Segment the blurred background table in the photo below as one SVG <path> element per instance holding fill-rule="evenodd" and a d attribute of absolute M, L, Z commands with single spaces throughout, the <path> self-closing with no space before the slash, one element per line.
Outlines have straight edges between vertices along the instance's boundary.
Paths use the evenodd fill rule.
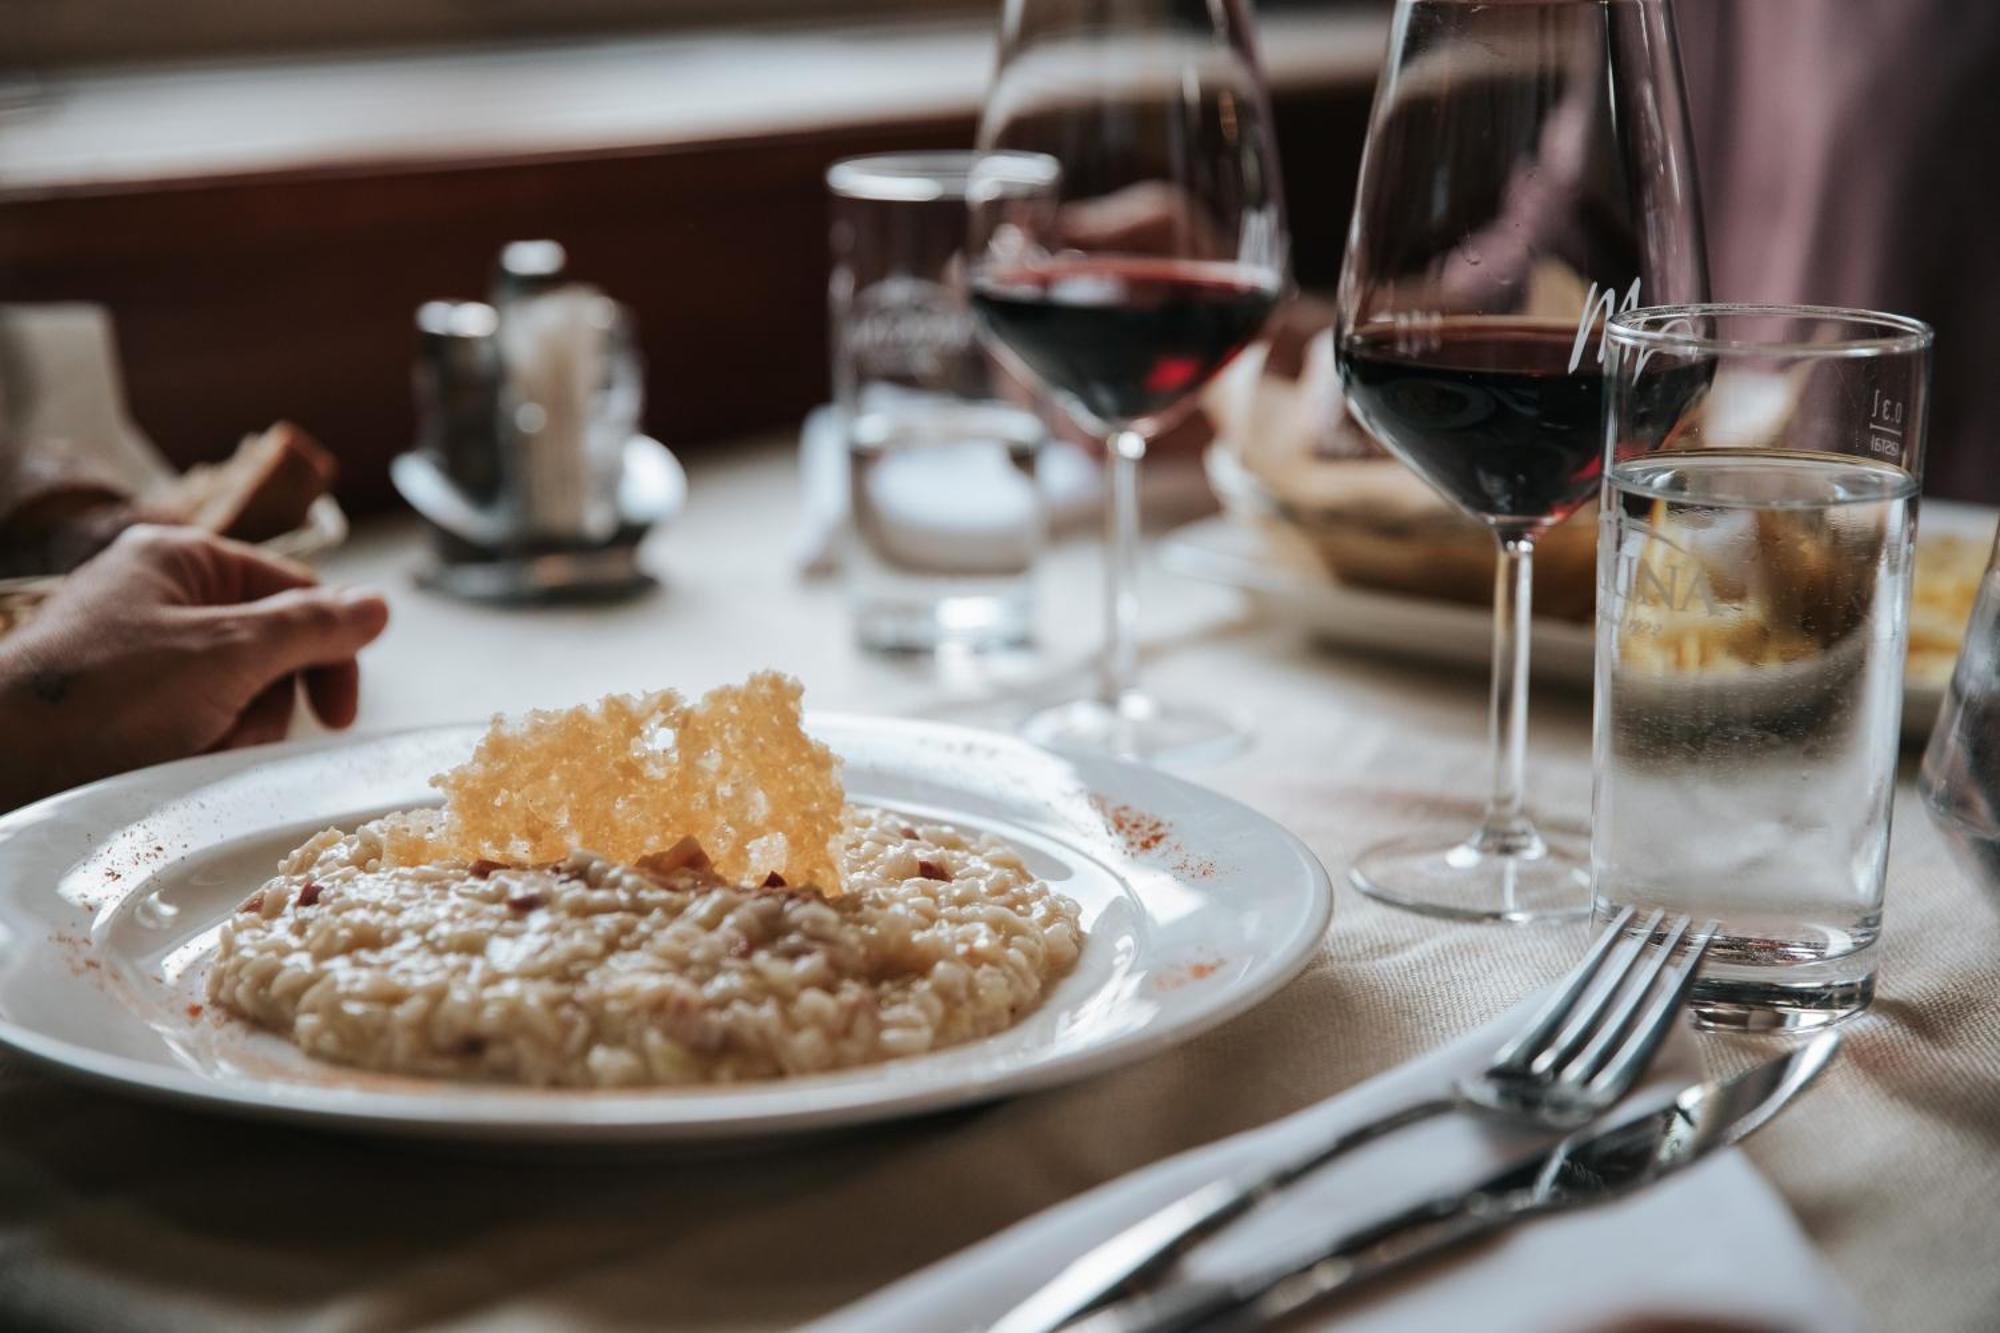
<path fill-rule="evenodd" d="M 1119 1173 L 1288 1112 L 1390 1067 L 1495 1014 L 1567 966 L 1584 932 L 1459 927 L 1386 910 L 1342 888 L 1327 945 L 1302 977 L 1258 1010 L 1181 1049 L 1081 1084 L 984 1109 L 770 1151 L 705 1158 L 538 1159 L 346 1140 L 159 1109 L 63 1083 L 11 1060 L 0 1071 L 0 1192 L 8 1243 L 0 1253 L 0 1326 L 25 1329 L 784 1328 L 803 1322 Z M 420 534 L 407 520 L 368 524 L 325 567 L 329 578 L 385 587 L 395 608 L 391 629 L 366 658 L 362 729 L 420 725 L 664 684 L 696 689 L 769 665 L 801 675 L 812 705 L 1005 725 L 1039 698 L 1073 686 L 1096 627 L 1096 547 L 1060 542 L 1044 565 L 1044 624 L 1063 649 L 988 668 L 869 657 L 852 648 L 838 582 L 801 583 L 792 566 L 796 479 L 790 438 L 750 442 L 693 469 L 691 507 L 647 552 L 664 589 L 615 608 L 503 611 L 448 602 L 410 585 Z M 1897 812 L 1883 992 L 1827 1083 L 1751 1145 L 1751 1153 L 1882 1328 L 1987 1329 L 2000 1298 L 1988 1227 L 2000 1169 L 2000 911 L 1953 868 L 1906 784 Z M 1443 806 L 1469 820 L 1482 784 L 1484 685 L 1479 676 L 1315 651 L 1288 627 L 1251 621 L 1231 592 L 1154 574 L 1146 596 L 1148 670 L 1164 691 L 1225 693 L 1255 718 L 1255 748 L 1193 777 L 1272 814 L 1302 835 L 1337 875 L 1358 848 Z M 1535 787 L 1552 818 L 1580 823 L 1588 803 L 1588 700 L 1562 693 L 1539 700 Z"/>

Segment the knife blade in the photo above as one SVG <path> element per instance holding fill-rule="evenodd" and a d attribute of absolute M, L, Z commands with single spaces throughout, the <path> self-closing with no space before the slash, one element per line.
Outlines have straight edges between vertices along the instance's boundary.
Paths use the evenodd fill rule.
<path fill-rule="evenodd" d="M 1238 1278 L 1190 1282 L 1117 1302 L 1070 1326 L 1072 1333 L 1185 1333 L 1196 1328 L 1259 1328 L 1305 1306 L 1526 1218 L 1602 1203 L 1628 1196 L 1755 1132 L 1816 1078 L 1839 1048 L 1841 1034 L 1831 1031 L 1729 1079 L 1694 1083 L 1663 1105 L 1570 1136 L 1552 1148 L 1498 1171 L 1468 1189 L 1435 1196 L 1383 1219 L 1319 1242 Z"/>

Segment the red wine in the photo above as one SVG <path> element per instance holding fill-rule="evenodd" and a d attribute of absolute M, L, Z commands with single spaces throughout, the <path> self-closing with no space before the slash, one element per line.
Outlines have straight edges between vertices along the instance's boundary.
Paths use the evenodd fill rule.
<path fill-rule="evenodd" d="M 1578 348 L 1576 326 L 1469 316 L 1405 330 L 1368 330 L 1349 335 L 1341 347 L 1342 378 L 1349 404 L 1359 420 L 1381 443 L 1459 506 L 1490 520 L 1542 522 L 1563 519 L 1597 490 L 1603 455 L 1603 380 L 1595 331 Z"/>
<path fill-rule="evenodd" d="M 1162 259 L 1081 257 L 1010 268 L 983 275 L 975 282 L 971 304 L 988 331 L 1048 387 L 1072 398 L 1100 422 L 1113 425 L 1154 417 L 1177 405 L 1209 381 L 1260 330 L 1277 299 L 1277 283 L 1269 272 L 1235 264 Z"/>

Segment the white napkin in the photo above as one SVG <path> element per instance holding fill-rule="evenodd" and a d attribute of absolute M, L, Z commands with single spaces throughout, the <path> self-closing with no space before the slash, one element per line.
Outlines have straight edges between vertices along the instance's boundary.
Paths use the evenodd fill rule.
<path fill-rule="evenodd" d="M 1638 1318 L 1732 1321 L 1731 1327 L 1837 1333 L 1864 1328 L 1862 1316 L 1778 1197 L 1742 1154 L 1732 1149 L 1618 1204 L 1523 1223 L 1484 1245 L 1300 1317 L 1298 1326 L 1364 1331 L 1476 1329 L 1483 1333 L 1604 1333 Z M 1432 1093 L 1457 1072 L 1477 1068 L 1519 1023 L 1526 1007 L 1480 1032 L 1274 1124 L 1175 1157 L 1044 1212 L 813 1324 L 816 1333 L 928 1333 L 989 1322 L 1089 1247 L 1203 1183 L 1251 1163 L 1292 1155 L 1300 1145 Z M 1186 1270 L 1201 1274 L 1234 1273 L 1498 1167 L 1526 1141 L 1453 1114 L 1393 1135 L 1307 1180 L 1188 1256 Z M 1681 1037 L 1643 1098 L 1693 1080 L 1696 1063 L 1690 1043 Z"/>
<path fill-rule="evenodd" d="M 138 495 L 172 479 L 175 471 L 130 418 L 110 314 L 102 307 L 82 302 L 36 305 L 0 305 L 0 437 L 12 445 L 0 462 L 19 464 L 31 455 L 52 472 L 64 462 Z"/>

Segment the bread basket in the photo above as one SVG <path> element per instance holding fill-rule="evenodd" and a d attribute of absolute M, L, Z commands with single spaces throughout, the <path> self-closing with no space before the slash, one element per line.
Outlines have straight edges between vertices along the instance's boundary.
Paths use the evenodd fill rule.
<path fill-rule="evenodd" d="M 1294 367 L 1274 367 L 1274 358 L 1244 358 L 1205 403 L 1218 431 L 1204 458 L 1209 480 L 1230 517 L 1263 533 L 1275 559 L 1355 587 L 1483 605 L 1491 603 L 1496 556 L 1494 539 L 1486 525 L 1449 504 L 1404 465 L 1387 455 L 1346 415 L 1334 364 L 1331 331 L 1323 330 L 1308 340 Z M 1592 504 L 1545 533 L 1535 548 L 1535 614 L 1588 622 L 1593 609 L 1595 580 L 1596 508 Z"/>

